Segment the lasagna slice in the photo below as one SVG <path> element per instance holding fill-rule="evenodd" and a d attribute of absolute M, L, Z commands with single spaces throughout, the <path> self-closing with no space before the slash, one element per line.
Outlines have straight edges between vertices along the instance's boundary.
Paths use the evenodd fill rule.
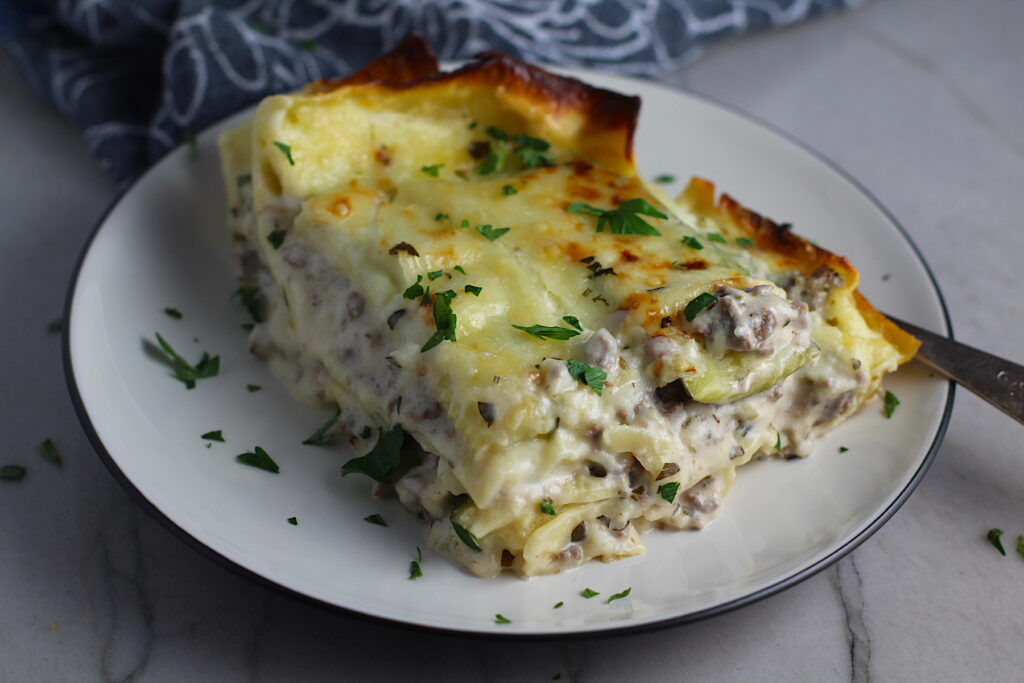
<path fill-rule="evenodd" d="M 369 477 L 425 524 L 431 546 L 479 577 L 508 570 L 525 577 L 570 569 L 592 559 L 610 561 L 644 552 L 639 534 L 650 528 L 700 529 L 716 516 L 738 466 L 757 458 L 807 456 L 817 438 L 878 394 L 881 376 L 912 356 L 917 342 L 879 315 L 856 290 L 858 274 L 850 264 L 735 203 L 699 178 L 674 202 L 635 172 L 631 147 L 639 100 L 551 74 L 498 53 L 486 53 L 456 71 L 441 74 L 423 41 L 412 39 L 347 80 L 315 83 L 300 93 L 266 98 L 250 120 L 221 139 L 231 229 L 245 298 L 256 321 L 249 342 L 298 399 L 340 411 L 334 431 L 360 454 L 343 465 L 342 473 Z"/>

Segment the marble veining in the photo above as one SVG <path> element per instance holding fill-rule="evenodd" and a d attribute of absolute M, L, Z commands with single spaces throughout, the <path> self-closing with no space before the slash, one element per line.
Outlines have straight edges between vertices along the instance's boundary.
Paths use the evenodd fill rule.
<path fill-rule="evenodd" d="M 867 625 L 864 614 L 865 606 L 862 591 L 862 579 L 857 567 L 855 555 L 850 555 L 837 563 L 829 571 L 829 577 L 842 606 L 849 643 L 850 659 L 850 679 L 852 683 L 867 683 L 871 680 L 870 669 L 871 646 Z"/>

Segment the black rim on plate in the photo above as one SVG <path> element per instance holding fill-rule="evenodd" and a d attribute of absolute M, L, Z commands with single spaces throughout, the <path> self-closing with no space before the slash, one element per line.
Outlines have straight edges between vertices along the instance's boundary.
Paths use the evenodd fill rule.
<path fill-rule="evenodd" d="M 920 466 L 900 493 L 869 525 L 831 553 L 798 572 L 756 591 L 712 607 L 652 622 L 590 631 L 550 631 L 530 633 L 476 631 L 413 623 L 379 616 L 340 606 L 305 594 L 277 583 L 225 557 L 184 530 L 146 498 L 117 465 L 94 428 L 78 389 L 70 351 L 71 310 L 80 272 L 95 239 L 108 217 L 137 184 L 171 155 L 187 143 L 183 142 L 170 149 L 120 192 L 97 221 L 74 267 L 65 301 L 62 352 L 65 377 L 73 407 L 91 444 L 112 475 L 138 504 L 165 528 L 188 545 L 216 563 L 253 582 L 304 602 L 336 612 L 381 624 L 413 630 L 488 639 L 546 640 L 552 637 L 580 639 L 636 634 L 697 621 L 729 612 L 774 595 L 811 577 L 846 556 L 881 528 L 906 501 L 919 484 L 935 458 L 946 433 L 954 404 L 955 382 L 949 381 L 946 404 L 933 440 Z M 833 170 L 869 200 L 897 230 L 909 246 L 926 273 L 939 302 L 949 338 L 953 338 L 953 330 L 947 306 L 934 274 L 916 244 L 904 228 L 881 202 L 858 181 L 825 156 L 788 133 L 730 104 L 653 81 L 643 81 L 648 85 L 697 99 L 730 112 L 785 139 Z M 219 125 L 233 114 L 208 126 L 203 132 Z"/>

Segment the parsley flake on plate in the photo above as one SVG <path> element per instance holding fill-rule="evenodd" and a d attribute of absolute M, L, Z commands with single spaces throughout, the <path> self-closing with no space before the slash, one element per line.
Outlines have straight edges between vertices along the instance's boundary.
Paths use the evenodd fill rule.
<path fill-rule="evenodd" d="M 709 293 L 702 293 L 690 301 L 684 309 L 684 316 L 687 322 L 692 322 L 695 317 L 704 310 L 711 306 L 717 301 L 717 297 Z"/>
<path fill-rule="evenodd" d="M 631 592 L 631 587 L 629 587 L 624 590 L 611 596 L 606 600 L 606 605 L 616 600 L 622 599 L 628 597 Z"/>
<path fill-rule="evenodd" d="M 200 439 L 210 440 L 208 441 L 226 442 L 222 434 L 222 430 L 216 430 L 214 431 L 210 431 L 201 435 Z"/>
<path fill-rule="evenodd" d="M 566 361 L 569 374 L 573 378 L 589 387 L 598 395 L 602 395 L 605 381 L 607 378 L 607 374 L 603 369 L 592 366 L 582 361 L 574 359 L 570 359 Z"/>
<path fill-rule="evenodd" d="M 598 592 L 593 590 L 588 587 L 581 591 L 580 595 L 585 598 L 589 599 L 601 594 Z"/>
<path fill-rule="evenodd" d="M 182 319 L 183 316 L 181 312 L 174 308 L 170 307 L 166 307 L 162 310 L 166 315 L 174 319 Z"/>
<path fill-rule="evenodd" d="M 291 166 L 295 166 L 295 163 L 293 159 L 291 146 L 279 141 L 273 141 L 273 143 L 285 156 Z"/>
<path fill-rule="evenodd" d="M 844 446 L 840 446 L 838 449 L 839 454 L 840 453 L 844 453 L 849 451 L 849 448 L 848 448 Z"/>
<path fill-rule="evenodd" d="M 333 415 L 316 430 L 313 434 L 302 441 L 302 445 L 323 445 L 327 444 L 331 441 L 332 437 L 328 432 L 332 426 L 336 423 L 340 416 L 341 412 L 339 407 Z"/>
<path fill-rule="evenodd" d="M 216 376 L 219 371 L 219 355 L 211 358 L 206 351 L 195 365 L 190 364 L 181 357 L 159 333 L 155 333 L 160 348 L 163 352 L 164 360 L 169 363 L 176 379 L 184 383 L 187 389 L 194 389 L 197 380 Z"/>
<path fill-rule="evenodd" d="M 565 605 L 563 601 L 558 601 L 560 602 L 555 603 L 553 607 L 553 609 L 558 609 Z"/>
<path fill-rule="evenodd" d="M 276 474 L 280 473 L 280 469 L 277 464 L 262 447 L 256 446 L 253 452 L 248 452 L 235 456 L 238 462 Z"/>
<path fill-rule="evenodd" d="M 654 182 L 660 184 L 668 184 L 672 183 L 676 181 L 676 177 L 671 174 L 660 174 L 654 178 Z"/>
<path fill-rule="evenodd" d="M 494 620 L 496 624 L 512 624 L 512 621 L 501 614 L 497 613 Z"/>
<path fill-rule="evenodd" d="M 380 514 L 375 513 L 363 518 L 364 521 L 371 524 L 383 527 L 387 527 L 388 526 L 385 520 Z"/>
<path fill-rule="evenodd" d="M 669 503 L 673 503 L 678 493 L 680 486 L 680 482 L 670 482 L 659 486 L 658 493 L 663 499 Z"/>
<path fill-rule="evenodd" d="M 887 390 L 884 397 L 884 414 L 887 419 L 891 419 L 896 409 L 896 407 L 900 405 L 900 400 L 892 392 Z"/>
<path fill-rule="evenodd" d="M 247 391 L 251 393 L 259 391 L 263 388 L 259 385 L 251 384 L 247 384 L 246 387 Z"/>
<path fill-rule="evenodd" d="M 492 242 L 496 240 L 511 230 L 509 227 L 494 228 L 489 224 L 485 225 L 477 225 L 475 228 L 478 232 Z"/>
<path fill-rule="evenodd" d="M 298 522 L 297 517 L 291 517 L 287 519 L 287 521 L 290 525 L 297 526 Z"/>
<path fill-rule="evenodd" d="M 453 520 L 451 520 L 451 524 L 456 534 L 459 538 L 466 546 L 475 551 L 480 552 L 482 551 L 478 538 L 470 531 Z"/>
<path fill-rule="evenodd" d="M 419 547 L 416 547 L 416 560 L 410 561 L 409 572 L 409 580 L 414 580 L 423 576 L 421 567 L 422 557 L 422 553 Z"/>
<path fill-rule="evenodd" d="M 62 467 L 62 460 L 56 447 L 52 440 L 50 438 L 46 438 L 37 448 L 37 453 L 46 460 L 59 467 Z"/>
<path fill-rule="evenodd" d="M 993 528 L 987 532 L 986 537 L 990 544 L 998 550 L 1003 556 L 1007 555 L 1001 541 L 1001 537 L 1004 533 L 1003 529 Z"/>
<path fill-rule="evenodd" d="M 513 327 L 539 339 L 562 340 L 566 340 L 579 335 L 579 331 L 567 328 L 556 326 L 549 326 L 536 324 L 528 326 L 513 325 Z"/>
<path fill-rule="evenodd" d="M 19 481 L 24 478 L 26 471 L 25 467 L 17 465 L 6 465 L 4 466 L 0 466 L 0 480 L 11 481 Z"/>
<path fill-rule="evenodd" d="M 603 232 L 606 225 L 612 234 L 660 235 L 660 232 L 639 216 L 643 215 L 667 220 L 668 216 L 658 210 L 646 200 L 642 198 L 635 198 L 622 202 L 616 209 L 604 210 L 581 201 L 571 203 L 567 208 L 568 212 L 598 217 L 597 232 Z"/>
<path fill-rule="evenodd" d="M 539 508 L 542 513 L 547 515 L 554 516 L 557 514 L 555 509 L 552 503 L 548 501 L 541 501 L 539 504 Z"/>

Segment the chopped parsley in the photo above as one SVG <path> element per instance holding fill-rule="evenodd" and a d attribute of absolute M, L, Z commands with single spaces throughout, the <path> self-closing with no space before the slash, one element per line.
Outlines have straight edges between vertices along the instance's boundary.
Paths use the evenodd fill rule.
<path fill-rule="evenodd" d="M 437 164 L 421 166 L 421 171 L 427 175 L 436 178 L 439 174 L 439 170 L 446 164 L 442 163 Z"/>
<path fill-rule="evenodd" d="M 222 430 L 216 430 L 214 431 L 210 431 L 201 435 L 200 439 L 210 440 L 208 441 L 226 442 L 222 434 Z"/>
<path fill-rule="evenodd" d="M 422 279 L 422 275 L 417 275 L 416 281 L 403 292 L 403 297 L 406 299 L 412 300 L 417 298 L 424 294 L 424 289 L 421 284 Z"/>
<path fill-rule="evenodd" d="M 663 499 L 669 503 L 673 503 L 678 493 L 680 486 L 680 482 L 670 482 L 659 486 L 658 493 Z"/>
<path fill-rule="evenodd" d="M 528 326 L 511 325 L 513 327 L 539 339 L 566 340 L 579 335 L 579 331 L 564 327 L 535 324 Z"/>
<path fill-rule="evenodd" d="M 459 226 L 461 228 L 468 228 L 470 224 L 468 219 L 462 219 Z"/>
<path fill-rule="evenodd" d="M 885 282 L 889 281 L 891 277 L 891 273 L 886 273 L 882 275 L 882 281 Z"/>
<path fill-rule="evenodd" d="M 465 293 L 470 293 L 478 297 L 482 291 L 482 287 L 473 285 L 466 284 L 464 289 Z"/>
<path fill-rule="evenodd" d="M 598 592 L 593 590 L 588 587 L 581 591 L 580 595 L 585 598 L 589 599 L 601 594 Z"/>
<path fill-rule="evenodd" d="M 558 609 L 565 605 L 563 601 L 559 601 L 553 605 L 553 609 Z"/>
<path fill-rule="evenodd" d="M 290 525 L 297 526 L 298 522 L 297 517 L 291 517 L 287 519 L 287 521 Z"/>
<path fill-rule="evenodd" d="M 232 294 L 231 299 L 238 298 L 241 303 L 255 323 L 260 323 L 262 320 L 259 308 L 259 302 L 257 298 L 260 291 L 259 287 L 251 287 L 241 286 Z"/>
<path fill-rule="evenodd" d="M 155 333 L 157 340 L 174 373 L 175 378 L 184 383 L 187 389 L 193 389 L 197 380 L 216 376 L 219 371 L 219 356 L 211 357 L 205 351 L 194 367 L 182 358 L 159 333 Z"/>
<path fill-rule="evenodd" d="M 717 297 L 709 293 L 702 293 L 690 301 L 684 309 L 684 317 L 688 322 L 692 322 L 695 317 L 704 310 L 712 305 L 717 301 Z"/>
<path fill-rule="evenodd" d="M 323 445 L 327 444 L 331 441 L 332 437 L 328 432 L 332 426 L 336 423 L 340 416 L 341 412 L 339 407 L 333 415 L 316 430 L 313 434 L 302 441 L 302 445 Z"/>
<path fill-rule="evenodd" d="M 444 274 L 443 270 L 432 271 L 427 273 L 428 280 L 433 281 L 443 276 Z"/>
<path fill-rule="evenodd" d="M 777 438 L 774 447 L 776 451 L 781 451 L 782 445 L 781 438 L 781 434 L 778 430 L 777 433 Z"/>
<path fill-rule="evenodd" d="M 492 242 L 496 240 L 511 230 L 509 227 L 494 228 L 488 224 L 486 225 L 477 225 L 475 228 L 478 232 Z"/>
<path fill-rule="evenodd" d="M 341 468 L 342 477 L 353 473 L 365 475 L 380 483 L 394 483 L 416 464 L 417 456 L 415 449 L 405 448 L 407 437 L 400 425 L 396 425 L 386 432 L 382 429 L 378 429 L 379 436 L 376 444 L 366 455 L 348 460 Z"/>
<path fill-rule="evenodd" d="M 700 241 L 695 238 L 691 236 L 684 236 L 681 241 L 684 245 L 692 249 L 697 250 L 701 250 L 704 248 Z"/>
<path fill-rule="evenodd" d="M 839 454 L 840 453 L 844 453 L 849 451 L 849 448 L 848 448 L 844 446 L 840 446 L 838 449 Z"/>
<path fill-rule="evenodd" d="M 275 250 L 280 248 L 286 236 L 286 232 L 282 230 L 274 230 L 267 234 L 267 241 L 272 245 Z"/>
<path fill-rule="evenodd" d="M 247 384 L 246 387 L 248 392 L 250 392 L 250 393 L 259 391 L 263 388 L 259 385 L 251 384 Z"/>
<path fill-rule="evenodd" d="M 1001 537 L 1004 533 L 1003 529 L 993 528 L 987 532 L 986 537 L 990 544 L 998 550 L 1003 556 L 1007 555 L 1001 541 Z"/>
<path fill-rule="evenodd" d="M 451 220 L 449 214 L 445 213 L 438 213 L 435 217 L 435 221 L 447 220 L 450 224 Z"/>
<path fill-rule="evenodd" d="M 1024 535 L 1018 535 L 1016 541 L 1016 552 L 1024 559 Z"/>
<path fill-rule="evenodd" d="M 46 438 L 37 448 L 37 453 L 47 461 L 59 467 L 62 466 L 62 460 L 56 447 L 52 440 L 50 438 Z"/>
<path fill-rule="evenodd" d="M 550 143 L 542 139 L 522 134 L 518 134 L 512 138 L 516 146 L 515 152 L 526 168 L 533 168 L 546 167 L 554 165 L 553 160 L 548 150 L 550 149 Z"/>
<path fill-rule="evenodd" d="M 451 301 L 458 295 L 452 290 L 435 293 L 433 303 L 433 316 L 436 327 L 436 331 L 421 348 L 421 352 L 425 352 L 433 348 L 445 340 L 456 342 L 456 332 L 457 316 L 451 308 Z"/>
<path fill-rule="evenodd" d="M 166 307 L 162 310 L 166 315 L 174 319 L 181 319 L 183 316 L 181 312 L 174 308 L 170 307 Z"/>
<path fill-rule="evenodd" d="M 471 121 L 468 125 L 468 129 L 471 130 L 475 129 L 478 125 L 477 121 L 473 120 L 475 121 Z"/>
<path fill-rule="evenodd" d="M 17 465 L 6 465 L 4 466 L 0 466 L 0 480 L 13 481 L 19 481 L 24 478 L 26 471 L 25 467 Z"/>
<path fill-rule="evenodd" d="M 422 553 L 419 547 L 416 547 L 416 560 L 410 561 L 409 572 L 409 580 L 414 580 L 423 576 L 420 564 L 422 561 Z"/>
<path fill-rule="evenodd" d="M 482 551 L 478 538 L 470 531 L 453 520 L 451 520 L 451 524 L 458 538 L 468 547 L 473 550 L 478 552 Z"/>
<path fill-rule="evenodd" d="M 57 318 L 50 321 L 47 325 L 47 331 L 54 334 L 61 332 L 63 328 L 63 318 Z"/>
<path fill-rule="evenodd" d="M 602 395 L 605 381 L 607 378 L 607 374 L 603 369 L 592 366 L 582 361 L 574 359 L 570 359 L 566 361 L 569 374 L 573 378 L 589 387 L 598 395 Z"/>
<path fill-rule="evenodd" d="M 740 237 L 736 239 L 736 243 L 741 246 L 748 247 L 755 245 L 755 241 L 748 237 Z"/>
<path fill-rule="evenodd" d="M 580 323 L 578 318 L 574 316 L 563 316 L 562 320 L 578 330 L 582 331 L 583 329 Z"/>
<path fill-rule="evenodd" d="M 487 153 L 475 169 L 478 174 L 485 175 L 502 171 L 507 161 L 509 150 L 507 133 L 491 126 L 487 126 L 485 130 L 486 134 L 495 139 L 487 142 Z"/>
<path fill-rule="evenodd" d="M 236 460 L 241 463 L 267 471 L 276 474 L 280 473 L 280 468 L 264 449 L 257 445 L 253 452 L 247 452 L 236 456 Z"/>
<path fill-rule="evenodd" d="M 705 235 L 708 240 L 712 242 L 721 243 L 727 243 L 727 241 L 721 233 L 715 232 L 710 232 Z"/>
<path fill-rule="evenodd" d="M 452 269 L 463 274 L 467 274 L 465 270 L 460 266 L 462 265 L 457 265 Z"/>
<path fill-rule="evenodd" d="M 292 155 L 292 150 L 291 146 L 279 141 L 273 141 L 273 143 L 285 156 L 291 166 L 295 165 Z"/>
<path fill-rule="evenodd" d="M 382 527 L 386 527 L 388 526 L 385 520 L 380 514 L 375 513 L 363 518 L 363 520 L 370 524 L 377 525 Z"/>
<path fill-rule="evenodd" d="M 502 196 L 509 196 L 513 195 L 518 194 L 518 190 L 511 184 L 507 184 L 502 187 L 501 192 Z"/>
<path fill-rule="evenodd" d="M 672 183 L 676 181 L 676 177 L 671 174 L 660 174 L 654 178 L 654 182 L 660 184 L 668 184 Z"/>
<path fill-rule="evenodd" d="M 606 600 L 606 605 L 616 600 L 625 598 L 629 596 L 631 592 L 631 587 L 629 587 L 624 590 L 611 596 Z"/>
<path fill-rule="evenodd" d="M 551 502 L 547 501 L 541 501 L 539 504 L 539 508 L 542 513 L 547 515 L 554 516 L 557 514 L 555 509 Z"/>
<path fill-rule="evenodd" d="M 501 614 L 497 613 L 494 618 L 495 623 L 504 625 L 505 624 L 510 624 L 513 622 Z"/>
<path fill-rule="evenodd" d="M 884 397 L 884 414 L 887 419 L 891 418 L 895 411 L 896 407 L 900 405 L 900 400 L 892 392 L 887 390 Z"/>
<path fill-rule="evenodd" d="M 644 215 L 664 219 L 669 217 L 659 211 L 644 198 L 634 198 L 623 202 L 615 209 L 607 210 L 601 209 L 580 201 L 574 202 L 568 206 L 567 211 L 571 213 L 575 213 L 597 217 L 597 232 L 603 232 L 606 225 L 612 234 L 660 235 L 661 233 L 639 216 Z"/>

